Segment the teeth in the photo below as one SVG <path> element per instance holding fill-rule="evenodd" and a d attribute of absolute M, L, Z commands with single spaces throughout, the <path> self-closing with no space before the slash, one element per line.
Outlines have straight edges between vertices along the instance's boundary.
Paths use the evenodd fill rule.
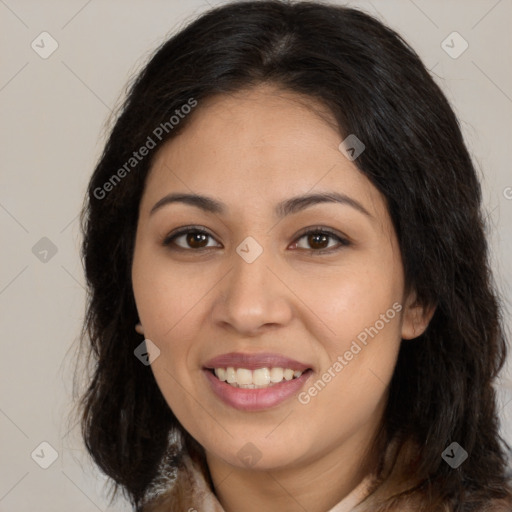
<path fill-rule="evenodd" d="M 273 383 L 277 383 L 282 381 L 283 380 L 284 370 L 281 368 L 272 368 L 270 371 L 270 381 Z"/>
<path fill-rule="evenodd" d="M 284 380 L 289 381 L 302 375 L 302 371 L 277 367 L 273 368 L 260 368 L 253 371 L 245 368 L 240 368 L 229 367 L 225 368 L 215 368 L 214 372 L 218 379 L 228 383 L 235 387 L 250 389 L 266 388 Z"/>
<path fill-rule="evenodd" d="M 215 372 L 217 377 L 222 381 L 226 381 L 227 379 L 227 373 L 225 369 L 223 368 L 217 368 Z"/>
<path fill-rule="evenodd" d="M 253 382 L 256 385 L 261 386 L 268 385 L 270 382 L 270 372 L 268 368 L 260 368 L 262 369 L 257 369 L 252 372 L 252 376 Z"/>
<path fill-rule="evenodd" d="M 233 367 L 228 367 L 226 370 L 226 381 L 229 383 L 235 383 L 237 378 L 236 375 L 235 371 Z"/>
<path fill-rule="evenodd" d="M 290 369 L 286 369 L 285 371 L 284 369 L 284 379 L 288 381 L 293 379 L 294 373 L 294 371 Z"/>
<path fill-rule="evenodd" d="M 236 370 L 236 380 L 237 384 L 242 385 L 254 384 L 253 383 L 253 378 L 252 371 L 247 369 L 240 368 Z"/>

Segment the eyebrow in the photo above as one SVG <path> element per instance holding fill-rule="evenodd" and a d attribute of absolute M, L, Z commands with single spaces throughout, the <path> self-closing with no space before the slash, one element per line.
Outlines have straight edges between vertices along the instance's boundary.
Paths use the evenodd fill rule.
<path fill-rule="evenodd" d="M 371 218 L 372 216 L 358 201 L 344 194 L 336 192 L 324 192 L 322 193 L 309 194 L 292 197 L 277 204 L 275 208 L 275 213 L 278 218 L 283 218 L 289 215 L 296 213 L 314 205 L 322 203 L 336 203 L 349 206 Z M 223 203 L 213 198 L 203 195 L 184 193 L 171 193 L 160 199 L 152 208 L 149 215 L 151 215 L 163 207 L 170 204 L 180 202 L 196 207 L 210 213 L 224 215 L 228 210 L 227 206 Z"/>

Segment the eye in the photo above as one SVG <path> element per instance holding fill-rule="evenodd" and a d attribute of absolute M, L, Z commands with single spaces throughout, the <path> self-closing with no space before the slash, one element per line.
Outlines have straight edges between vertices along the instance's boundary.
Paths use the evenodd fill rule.
<path fill-rule="evenodd" d="M 181 249 L 187 250 L 188 249 L 192 249 L 201 250 L 209 247 L 205 243 L 209 237 L 213 238 L 211 234 L 201 228 L 192 226 L 183 228 L 173 234 L 172 233 L 166 237 L 162 243 L 165 246 L 169 246 L 172 244 L 176 245 Z M 183 239 L 182 242 L 186 245 L 177 244 L 175 240 Z"/>
<path fill-rule="evenodd" d="M 306 239 L 306 243 L 309 244 L 312 249 L 306 249 L 308 252 L 317 254 L 330 253 L 352 244 L 347 239 L 325 228 L 319 227 L 313 227 L 315 228 L 310 228 L 305 232 L 302 233 L 297 240 Z M 338 241 L 338 246 L 328 246 L 329 240 L 333 240 L 334 239 Z M 296 242 L 293 245 L 298 248 L 300 243 Z"/>
<path fill-rule="evenodd" d="M 301 248 L 298 242 L 305 238 L 307 243 L 313 248 L 302 248 L 308 252 L 316 254 L 320 254 L 333 252 L 352 244 L 347 239 L 325 228 L 319 227 L 314 227 L 302 232 L 292 245 L 293 248 Z M 162 243 L 163 246 L 176 246 L 180 249 L 187 250 L 193 249 L 199 251 L 210 248 L 215 246 L 208 245 L 208 237 L 214 238 L 209 232 L 199 227 L 192 226 L 188 226 L 166 236 Z M 338 246 L 329 246 L 329 240 L 337 240 Z"/>

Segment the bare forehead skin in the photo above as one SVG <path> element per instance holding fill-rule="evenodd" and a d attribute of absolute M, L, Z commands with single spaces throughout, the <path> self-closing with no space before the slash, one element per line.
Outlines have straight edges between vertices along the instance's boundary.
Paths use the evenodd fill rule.
<path fill-rule="evenodd" d="M 273 210 L 275 204 L 286 198 L 307 192 L 338 191 L 357 197 L 384 229 L 382 221 L 387 211 L 381 194 L 355 165 L 343 156 L 338 147 L 342 139 L 333 116 L 323 105 L 314 99 L 288 91 L 265 85 L 227 95 L 217 95 L 200 102 L 184 130 L 159 149 L 147 179 L 140 214 L 147 217 L 152 206 L 167 192 L 174 191 L 199 193 L 208 191 L 208 195 L 224 198 L 226 203 L 232 203 L 231 216 L 238 218 L 250 210 L 252 216 Z"/>

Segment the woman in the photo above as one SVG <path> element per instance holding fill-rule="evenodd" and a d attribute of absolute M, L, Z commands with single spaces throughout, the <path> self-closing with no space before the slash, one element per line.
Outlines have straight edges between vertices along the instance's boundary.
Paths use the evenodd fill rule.
<path fill-rule="evenodd" d="M 359 10 L 322 4 L 264 1 L 231 3 L 205 13 L 161 46 L 134 82 L 93 175 L 82 217 L 84 266 L 91 294 L 84 329 L 96 362 L 94 375 L 80 405 L 85 443 L 95 461 L 140 511 L 298 511 L 511 511 L 512 491 L 506 475 L 508 446 L 501 440 L 493 383 L 506 358 L 499 303 L 490 275 L 478 180 L 452 109 L 414 51 L 393 31 Z"/>

